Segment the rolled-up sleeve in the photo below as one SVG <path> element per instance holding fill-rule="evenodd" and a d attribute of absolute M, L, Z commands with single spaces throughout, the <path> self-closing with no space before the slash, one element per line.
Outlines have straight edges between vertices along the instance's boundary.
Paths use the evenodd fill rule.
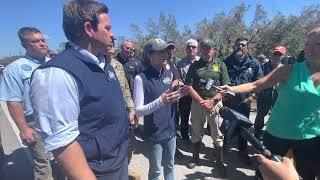
<path fill-rule="evenodd" d="M 78 122 L 78 117 L 80 112 L 79 101 L 79 94 L 77 84 L 74 78 L 67 72 L 59 68 L 51 67 L 52 68 L 39 69 L 34 72 L 31 83 L 30 96 L 35 117 L 37 130 L 45 142 L 45 147 L 48 152 L 58 148 L 63 147 L 71 143 L 79 135 Z"/>

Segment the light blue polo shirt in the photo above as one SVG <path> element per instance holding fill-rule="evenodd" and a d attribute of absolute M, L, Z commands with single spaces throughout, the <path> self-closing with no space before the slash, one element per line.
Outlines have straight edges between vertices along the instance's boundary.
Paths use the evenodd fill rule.
<path fill-rule="evenodd" d="M 24 110 L 24 115 L 31 115 L 33 112 L 30 100 L 29 92 L 30 90 L 30 79 L 33 72 L 37 67 L 44 63 L 44 62 L 32 58 L 27 55 L 15 61 L 10 64 L 3 69 L 3 74 L 0 78 L 0 101 L 11 101 L 22 102 Z M 47 62 L 50 59 L 46 59 Z"/>

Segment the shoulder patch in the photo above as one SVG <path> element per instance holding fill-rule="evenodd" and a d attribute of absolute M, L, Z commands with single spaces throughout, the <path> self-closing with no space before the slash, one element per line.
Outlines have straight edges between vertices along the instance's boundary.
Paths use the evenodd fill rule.
<path fill-rule="evenodd" d="M 25 71 L 31 71 L 32 69 L 32 67 L 31 66 L 27 64 L 24 64 L 20 67 Z"/>
<path fill-rule="evenodd" d="M 215 72 L 219 72 L 220 70 L 219 66 L 215 64 L 214 66 L 213 64 L 212 70 Z"/>

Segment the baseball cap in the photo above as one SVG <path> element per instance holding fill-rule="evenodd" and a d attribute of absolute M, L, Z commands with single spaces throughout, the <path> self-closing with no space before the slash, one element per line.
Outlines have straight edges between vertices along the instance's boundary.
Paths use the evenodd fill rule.
<path fill-rule="evenodd" d="M 172 41 L 168 41 L 167 44 L 169 45 L 168 48 L 175 48 L 175 43 Z"/>
<path fill-rule="evenodd" d="M 212 48 L 216 47 L 216 45 L 212 39 L 207 38 L 202 40 L 201 39 L 200 46 L 204 47 L 202 46 L 207 46 Z"/>
<path fill-rule="evenodd" d="M 161 51 L 166 49 L 173 44 L 169 44 L 165 42 L 165 41 L 160 38 L 156 38 L 154 39 L 150 39 L 144 47 L 144 51 L 146 52 L 155 51 Z"/>
<path fill-rule="evenodd" d="M 273 53 L 278 52 L 279 52 L 283 55 L 286 55 L 286 48 L 283 46 L 277 46 L 276 48 L 275 46 Z"/>
<path fill-rule="evenodd" d="M 197 40 L 193 39 L 189 39 L 188 41 L 187 39 L 186 45 L 189 46 L 193 46 L 198 47 L 198 43 Z"/>

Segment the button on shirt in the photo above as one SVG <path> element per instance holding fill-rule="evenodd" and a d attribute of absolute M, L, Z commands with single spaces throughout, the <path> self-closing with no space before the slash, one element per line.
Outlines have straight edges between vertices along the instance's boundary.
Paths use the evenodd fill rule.
<path fill-rule="evenodd" d="M 40 133 L 44 140 L 46 150 L 49 151 L 65 146 L 72 142 L 79 135 L 78 122 L 78 118 L 80 111 L 78 86 L 76 81 L 71 74 L 59 68 L 53 67 L 35 70 L 31 84 L 31 92 L 30 96 L 33 107 L 36 120 L 37 131 Z M 97 64 L 104 70 L 105 63 L 104 59 L 98 58 L 89 52 L 83 49 L 70 41 L 69 44 L 73 50 L 78 51 L 83 56 L 83 60 L 88 62 Z"/>
<path fill-rule="evenodd" d="M 35 69 L 44 62 L 32 58 L 26 55 L 26 56 L 15 61 L 10 64 L 3 70 L 3 74 L 0 78 L 0 101 L 11 101 L 22 102 L 24 110 L 24 115 L 32 115 L 33 111 L 30 100 L 29 92 L 30 90 L 30 79 L 32 74 Z M 46 61 L 48 60 L 50 59 L 46 59 Z"/>

